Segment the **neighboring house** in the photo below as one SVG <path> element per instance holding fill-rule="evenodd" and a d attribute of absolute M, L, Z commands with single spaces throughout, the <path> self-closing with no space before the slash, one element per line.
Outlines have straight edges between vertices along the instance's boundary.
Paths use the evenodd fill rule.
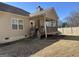
<path fill-rule="evenodd" d="M 58 25 L 57 27 L 58 17 L 54 8 L 49 8 L 44 10 L 44 9 L 39 6 L 38 5 L 36 13 L 32 14 L 30 14 L 30 22 L 33 22 L 35 27 L 38 27 L 39 29 L 39 34 L 40 32 L 39 36 L 42 35 L 46 34 L 45 35 L 46 39 L 47 37 L 47 35 L 54 35 L 58 33 L 57 29 Z"/>
<path fill-rule="evenodd" d="M 29 37 L 30 35 L 30 22 L 33 22 L 34 25 L 32 26 L 38 27 L 41 34 L 45 34 L 46 38 L 48 34 L 56 34 L 57 32 L 57 24 L 58 16 L 57 16 L 54 8 L 50 8 L 45 10 L 39 6 L 37 8 L 37 12 L 33 14 L 31 14 L 28 12 L 19 8 L 13 6 L 7 5 L 9 4 L 0 3 L 0 43 L 10 42 L 13 41 L 21 39 L 25 37 Z"/>
<path fill-rule="evenodd" d="M 29 15 L 30 13 L 19 8 L 12 6 L 2 3 L 0 3 L 0 43 L 2 43 L 14 41 L 25 37 L 26 35 L 28 37 L 29 36 L 28 33 L 30 28 L 29 27 Z"/>

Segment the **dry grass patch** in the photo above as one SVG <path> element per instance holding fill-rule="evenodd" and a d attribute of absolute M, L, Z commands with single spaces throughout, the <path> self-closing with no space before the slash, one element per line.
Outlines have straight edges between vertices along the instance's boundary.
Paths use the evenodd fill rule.
<path fill-rule="evenodd" d="M 69 40 L 68 37 L 63 37 L 65 38 L 61 39 L 57 42 L 53 44 L 52 44 L 49 46 L 43 49 L 32 55 L 30 56 L 46 56 L 44 57 L 55 56 L 53 57 L 57 56 L 61 57 L 60 56 L 64 57 L 65 56 L 69 57 L 74 56 L 74 57 L 79 56 L 79 39 L 78 41 L 79 37 L 78 36 L 75 40 L 75 36 L 73 39 L 73 37 L 69 37 Z M 72 38 L 72 39 L 71 40 L 71 38 Z"/>

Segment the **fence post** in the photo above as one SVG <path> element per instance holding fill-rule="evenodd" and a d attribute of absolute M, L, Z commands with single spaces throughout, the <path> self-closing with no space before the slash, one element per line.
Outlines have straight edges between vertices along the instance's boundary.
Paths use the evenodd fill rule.
<path fill-rule="evenodd" d="M 71 34 L 73 34 L 73 29 L 71 25 Z"/>
<path fill-rule="evenodd" d="M 64 35 L 64 28 L 62 28 L 62 31 Z"/>

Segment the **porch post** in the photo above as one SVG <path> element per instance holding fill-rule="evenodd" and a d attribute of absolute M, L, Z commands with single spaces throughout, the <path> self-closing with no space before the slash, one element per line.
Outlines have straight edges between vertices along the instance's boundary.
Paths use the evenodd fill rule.
<path fill-rule="evenodd" d="M 46 39 L 47 37 L 47 30 L 45 22 L 46 22 L 46 18 L 44 14 L 44 23 L 45 35 Z"/>

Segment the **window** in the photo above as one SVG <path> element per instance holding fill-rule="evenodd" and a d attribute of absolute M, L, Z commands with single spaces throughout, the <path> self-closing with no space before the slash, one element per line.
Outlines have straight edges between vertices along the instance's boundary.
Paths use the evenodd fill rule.
<path fill-rule="evenodd" d="M 49 27 L 56 27 L 56 22 L 54 21 L 46 21 L 46 26 Z"/>
<path fill-rule="evenodd" d="M 16 19 L 12 19 L 12 29 L 17 29 L 18 28 L 17 24 L 17 20 Z"/>
<path fill-rule="evenodd" d="M 16 18 L 13 18 L 12 21 L 12 29 L 17 30 L 18 29 L 22 30 L 23 28 L 23 20 L 20 20 Z"/>
<path fill-rule="evenodd" d="M 46 25 L 47 27 L 51 27 L 52 26 L 51 21 L 46 21 Z"/>
<path fill-rule="evenodd" d="M 19 25 L 19 29 L 23 29 L 23 20 L 18 20 Z"/>
<path fill-rule="evenodd" d="M 56 21 L 53 22 L 53 27 L 56 27 Z"/>

